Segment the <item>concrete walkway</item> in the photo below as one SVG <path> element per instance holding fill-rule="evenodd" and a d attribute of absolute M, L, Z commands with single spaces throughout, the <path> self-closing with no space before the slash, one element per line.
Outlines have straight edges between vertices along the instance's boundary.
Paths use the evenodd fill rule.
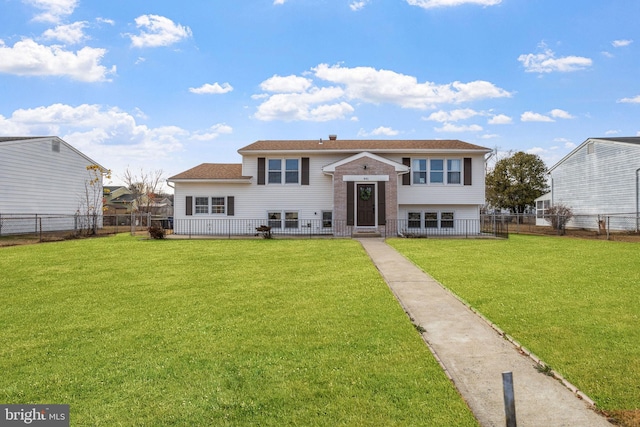
<path fill-rule="evenodd" d="M 559 381 L 536 370 L 534 361 L 519 351 L 514 344 L 503 337 L 482 318 L 476 314 L 433 279 L 382 240 L 374 238 L 358 239 L 401 304 L 415 323 L 426 329 L 422 336 L 432 350 L 482 426 L 505 426 L 506 422 L 503 395 L 502 372 L 513 372 L 517 427 L 551 427 L 560 426 L 583 427 L 612 427 L 608 421 L 593 410 L 586 396 L 582 399 Z"/>

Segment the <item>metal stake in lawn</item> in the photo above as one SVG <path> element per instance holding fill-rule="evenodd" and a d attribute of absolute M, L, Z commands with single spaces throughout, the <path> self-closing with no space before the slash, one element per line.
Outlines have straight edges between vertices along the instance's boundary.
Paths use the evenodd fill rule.
<path fill-rule="evenodd" d="M 515 402 L 515 398 L 514 393 L 512 372 L 502 372 L 503 384 L 503 389 L 505 410 L 506 420 L 506 427 L 517 427 L 516 419 Z"/>

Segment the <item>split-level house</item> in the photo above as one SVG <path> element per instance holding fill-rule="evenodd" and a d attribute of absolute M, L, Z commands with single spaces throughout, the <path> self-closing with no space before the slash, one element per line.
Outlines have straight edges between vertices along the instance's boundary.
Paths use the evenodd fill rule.
<path fill-rule="evenodd" d="M 269 140 L 257 141 L 238 150 L 243 160 L 238 164 L 204 163 L 167 179 L 175 189 L 174 208 L 174 234 L 252 234 L 261 226 L 271 227 L 273 233 L 350 235 L 368 233 L 384 235 L 441 233 L 452 234 L 479 233 L 480 208 L 485 203 L 485 156 L 492 150 L 458 140 L 342 140 L 330 135 L 329 140 Z"/>
<path fill-rule="evenodd" d="M 603 221 L 607 221 L 606 228 L 621 231 L 637 231 L 639 227 L 640 193 L 640 137 L 606 137 L 602 138 L 589 138 L 573 150 L 548 170 L 551 191 L 536 200 L 536 224 L 541 225 L 550 225 L 545 217 L 547 208 L 561 204 L 572 209 L 574 217 L 566 226 L 572 228 L 598 229 Z"/>

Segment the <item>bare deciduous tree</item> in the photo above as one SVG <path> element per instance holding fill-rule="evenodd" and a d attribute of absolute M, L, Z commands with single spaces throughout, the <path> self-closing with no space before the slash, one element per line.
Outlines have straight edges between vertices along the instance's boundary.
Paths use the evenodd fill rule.
<path fill-rule="evenodd" d="M 150 212 L 151 207 L 160 191 L 164 177 L 164 173 L 162 169 L 151 171 L 146 171 L 141 168 L 139 174 L 133 172 L 128 167 L 121 178 L 134 197 L 134 203 L 133 210 L 137 212 Z"/>
<path fill-rule="evenodd" d="M 103 202 L 103 178 L 110 179 L 111 171 L 104 169 L 97 165 L 93 164 L 86 167 L 89 175 L 84 184 L 84 192 L 81 196 L 78 209 L 79 221 L 78 230 L 85 230 L 87 234 L 96 234 L 100 217 L 105 209 Z"/>

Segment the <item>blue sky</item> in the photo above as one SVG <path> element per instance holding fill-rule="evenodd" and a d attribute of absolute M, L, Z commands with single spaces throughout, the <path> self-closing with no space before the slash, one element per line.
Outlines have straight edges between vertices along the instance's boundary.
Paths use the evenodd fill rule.
<path fill-rule="evenodd" d="M 640 136 L 640 1 L 634 0 L 264 0 L 172 1 L 0 0 L 0 135 L 58 135 L 113 172 L 115 184 L 126 168 L 149 171 L 163 169 L 166 178 L 202 163 L 240 163 L 239 148 L 260 139 L 320 139 L 336 133 L 339 139 L 458 139 L 506 152 L 519 150 L 538 154 L 550 167 L 588 137 Z"/>

